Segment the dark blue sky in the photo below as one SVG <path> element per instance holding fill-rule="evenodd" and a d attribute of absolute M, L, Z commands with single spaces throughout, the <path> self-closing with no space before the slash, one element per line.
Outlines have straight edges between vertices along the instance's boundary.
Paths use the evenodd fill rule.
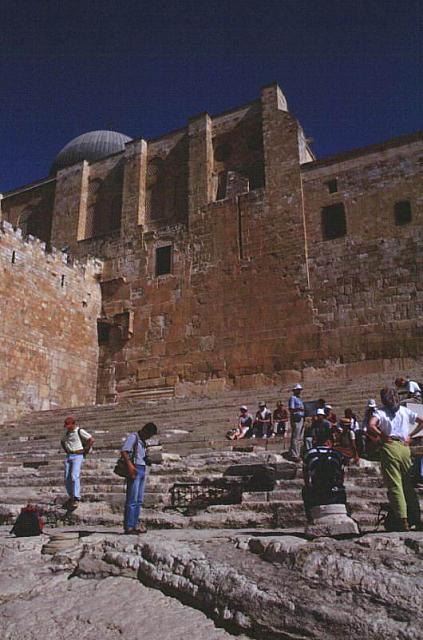
<path fill-rule="evenodd" d="M 276 80 L 285 92 L 290 110 L 300 120 L 319 158 L 422 129 L 422 25 L 423 3 L 416 0 L 255 0 L 171 1 L 49 0 L 5 1 L 0 2 L 0 193 L 47 175 L 54 156 L 72 138 L 88 130 L 111 128 L 133 137 L 151 138 L 185 125 L 188 118 L 203 111 L 215 114 L 259 97 L 261 86 Z"/>

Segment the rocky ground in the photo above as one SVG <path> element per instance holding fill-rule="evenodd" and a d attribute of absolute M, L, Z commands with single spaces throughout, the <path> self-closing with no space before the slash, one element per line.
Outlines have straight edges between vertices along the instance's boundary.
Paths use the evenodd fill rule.
<path fill-rule="evenodd" d="M 367 534 L 352 540 L 317 539 L 311 542 L 295 531 L 181 529 L 149 532 L 143 536 L 125 536 L 109 529 L 86 530 L 73 546 L 60 550 L 54 555 L 42 555 L 42 548 L 50 538 L 14 539 L 4 526 L 0 533 L 1 574 L 0 585 L 0 637 L 5 640 L 35 640 L 48 635 L 51 640 L 86 639 L 118 640 L 161 639 L 224 639 L 239 634 L 243 638 L 350 639 L 418 640 L 423 626 L 421 604 L 423 593 L 423 533 Z M 49 532 L 57 536 L 58 529 Z"/>
<path fill-rule="evenodd" d="M 219 628 L 202 612 L 184 605 L 176 599 L 165 595 L 158 590 L 144 586 L 140 581 L 119 571 L 117 575 L 87 580 L 76 576 L 71 578 L 73 563 L 78 554 L 71 561 L 69 556 L 54 557 L 41 554 L 41 549 L 49 537 L 13 539 L 3 527 L 0 536 L 1 575 L 0 580 L 0 636 L 2 640 L 38 640 L 43 637 L 52 640 L 138 640 L 148 638 L 152 640 L 198 640 L 228 640 L 234 636 Z M 117 540 L 118 536 L 108 535 L 103 537 Z"/>

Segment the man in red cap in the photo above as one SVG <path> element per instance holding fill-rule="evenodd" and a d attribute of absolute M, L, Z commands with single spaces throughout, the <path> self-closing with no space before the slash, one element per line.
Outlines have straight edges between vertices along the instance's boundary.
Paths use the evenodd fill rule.
<path fill-rule="evenodd" d="M 70 416 L 64 420 L 65 435 L 61 440 L 61 445 L 66 454 L 64 463 L 65 471 L 64 475 L 65 481 L 65 485 L 69 498 L 64 505 L 67 509 L 75 509 L 80 501 L 80 473 L 83 460 L 86 455 L 92 447 L 94 440 L 88 432 L 81 428 L 77 428 L 76 422 L 74 417 Z"/>

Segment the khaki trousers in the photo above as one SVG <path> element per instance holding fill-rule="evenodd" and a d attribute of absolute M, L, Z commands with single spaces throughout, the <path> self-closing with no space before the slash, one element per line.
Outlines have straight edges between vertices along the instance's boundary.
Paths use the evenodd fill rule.
<path fill-rule="evenodd" d="M 420 511 L 418 498 L 410 479 L 411 460 L 409 447 L 399 442 L 394 441 L 384 444 L 381 451 L 381 467 L 383 475 L 388 491 L 388 498 L 395 518 L 404 519 L 408 517 L 410 524 L 415 524 L 420 522 Z"/>

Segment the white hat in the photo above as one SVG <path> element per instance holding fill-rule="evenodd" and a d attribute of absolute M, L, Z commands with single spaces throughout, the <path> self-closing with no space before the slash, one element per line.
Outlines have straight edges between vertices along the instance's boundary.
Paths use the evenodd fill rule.
<path fill-rule="evenodd" d="M 259 408 L 261 406 L 266 406 L 266 403 L 264 401 L 261 401 L 259 402 L 258 403 Z"/>
<path fill-rule="evenodd" d="M 332 405 L 328 404 L 326 404 L 325 407 L 327 409 L 332 409 Z"/>
<path fill-rule="evenodd" d="M 369 407 L 376 408 L 377 405 L 375 399 L 369 399 L 367 405 Z"/>
<path fill-rule="evenodd" d="M 297 384 L 291 389 L 294 390 L 301 390 L 304 388 L 300 385 L 302 384 Z"/>
<path fill-rule="evenodd" d="M 248 411 L 248 410 L 247 406 L 243 405 L 240 407 L 240 410 Z"/>
<path fill-rule="evenodd" d="M 316 415 L 325 415 L 325 412 L 323 408 L 318 408 L 316 412 Z"/>

